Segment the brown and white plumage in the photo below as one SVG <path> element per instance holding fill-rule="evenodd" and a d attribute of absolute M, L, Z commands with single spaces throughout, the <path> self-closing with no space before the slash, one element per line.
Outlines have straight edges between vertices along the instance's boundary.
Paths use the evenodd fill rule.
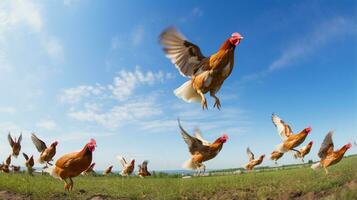
<path fill-rule="evenodd" d="M 309 143 L 301 148 L 297 151 L 295 152 L 294 157 L 295 158 L 301 158 L 302 160 L 302 162 L 304 162 L 304 158 L 311 150 L 313 143 L 313 141 L 310 141 Z"/>
<path fill-rule="evenodd" d="M 265 156 L 264 154 L 262 155 L 257 159 L 254 158 L 254 154 L 252 152 L 249 147 L 248 147 L 246 151 L 249 159 L 249 163 L 244 167 L 248 170 L 251 170 L 256 166 L 261 164 Z"/>
<path fill-rule="evenodd" d="M 210 91 L 210 95 L 215 99 L 214 107 L 220 109 L 221 105 L 216 93 L 220 90 L 221 86 L 226 78 L 231 74 L 234 63 L 234 52 L 235 48 L 243 37 L 238 33 L 233 33 L 231 37 L 226 40 L 221 47 L 218 52 L 208 57 L 203 56 L 199 47 L 186 39 L 183 35 L 171 26 L 163 31 L 160 36 L 160 43 L 163 45 L 163 49 L 166 55 L 176 67 L 179 70 L 180 74 L 191 79 L 174 91 L 175 95 L 187 102 L 201 102 L 202 108 L 207 109 L 207 102 L 204 94 Z"/>
<path fill-rule="evenodd" d="M 139 170 L 138 171 L 138 175 L 141 177 L 151 176 L 151 174 L 148 170 L 147 168 L 148 162 L 146 159 L 141 165 L 138 165 Z"/>
<path fill-rule="evenodd" d="M 312 165 L 311 168 L 315 170 L 321 167 L 325 169 L 326 174 L 328 174 L 327 166 L 328 167 L 338 163 L 343 157 L 345 153 L 352 145 L 351 143 L 346 144 L 342 147 L 339 149 L 335 151 L 334 148 L 334 144 L 332 139 L 333 131 L 329 131 L 331 132 L 328 132 L 324 139 L 323 143 L 322 143 L 318 153 L 320 160 L 319 162 Z"/>
<path fill-rule="evenodd" d="M 46 163 L 46 165 L 47 167 L 47 164 L 52 165 L 50 162 L 53 161 L 53 157 L 55 156 L 56 152 L 56 147 L 58 143 L 57 141 L 53 142 L 50 146 L 47 147 L 47 145 L 33 133 L 32 132 L 31 138 L 33 143 L 40 154 L 40 156 L 38 160 L 40 164 Z"/>
<path fill-rule="evenodd" d="M 118 157 L 117 155 L 117 159 L 118 159 L 122 166 L 122 171 L 119 173 L 123 176 L 128 176 L 132 174 L 134 170 L 135 166 L 135 161 L 133 158 L 130 163 L 127 162 L 124 157 L 119 155 Z"/>
<path fill-rule="evenodd" d="M 194 137 L 190 135 L 185 131 L 181 125 L 180 121 L 178 119 L 178 124 L 181 131 L 181 134 L 184 140 L 188 147 L 189 151 L 191 154 L 191 159 L 187 160 L 184 164 L 183 167 L 187 169 L 189 169 L 198 170 L 198 174 L 202 173 L 201 172 L 202 167 L 204 173 L 205 169 L 205 165 L 202 163 L 204 162 L 212 159 L 218 155 L 222 148 L 224 143 L 228 140 L 228 136 L 226 135 L 225 134 L 217 139 L 212 143 L 210 143 L 204 140 L 203 139 L 200 133 L 196 130 L 196 137 Z M 197 135 L 199 136 L 197 139 Z"/>
<path fill-rule="evenodd" d="M 109 166 L 108 169 L 107 167 L 103 173 L 103 175 L 107 176 L 108 175 L 112 173 L 112 171 L 113 165 Z"/>
<path fill-rule="evenodd" d="M 8 141 L 12 149 L 12 154 L 16 159 L 19 154 L 21 150 L 22 132 L 20 135 L 18 139 L 16 139 L 16 136 L 14 139 L 12 138 L 10 132 L 8 135 Z"/>
<path fill-rule="evenodd" d="M 272 114 L 272 121 L 276 128 L 279 135 L 282 139 L 282 143 L 278 144 L 275 151 L 282 153 L 283 153 L 294 150 L 294 148 L 298 146 L 304 142 L 307 136 L 311 131 L 311 127 L 308 127 L 302 130 L 300 133 L 294 134 L 290 126 L 287 124 L 275 114 Z"/>
<path fill-rule="evenodd" d="M 29 157 L 26 153 L 23 153 L 23 155 L 25 159 L 25 165 L 29 174 L 32 174 L 34 170 L 33 168 L 34 164 L 34 160 L 33 156 Z"/>

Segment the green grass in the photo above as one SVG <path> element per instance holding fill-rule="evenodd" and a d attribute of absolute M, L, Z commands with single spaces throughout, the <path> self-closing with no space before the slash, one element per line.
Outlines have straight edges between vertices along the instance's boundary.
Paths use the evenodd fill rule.
<path fill-rule="evenodd" d="M 115 199 L 203 199 L 207 198 L 214 199 L 266 199 L 269 197 L 275 199 L 289 199 L 295 196 L 313 195 L 316 197 L 330 199 L 357 199 L 357 156 L 345 158 L 338 164 L 329 168 L 330 174 L 326 176 L 324 170 L 314 171 L 306 165 L 296 168 L 258 172 L 246 173 L 234 175 L 214 176 L 185 179 L 170 177 L 152 177 L 143 179 L 135 177 L 128 177 L 130 178 L 116 176 L 102 177 L 104 176 L 88 177 L 81 176 L 74 179 L 74 190 L 69 193 L 63 191 L 63 182 L 48 176 L 44 176 L 40 175 L 30 176 L 26 174 L 0 174 L 0 190 L 5 190 L 31 197 L 31 199 L 86 199 L 94 195 L 100 194 Z M 351 184 L 351 181 L 355 181 L 355 185 Z"/>

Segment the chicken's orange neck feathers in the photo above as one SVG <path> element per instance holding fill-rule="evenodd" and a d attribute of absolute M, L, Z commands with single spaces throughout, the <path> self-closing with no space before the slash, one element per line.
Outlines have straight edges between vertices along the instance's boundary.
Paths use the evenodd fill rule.
<path fill-rule="evenodd" d="M 229 40 L 228 38 L 221 46 L 219 50 L 219 51 L 223 51 L 231 49 L 233 49 L 234 51 L 235 47 Z"/>

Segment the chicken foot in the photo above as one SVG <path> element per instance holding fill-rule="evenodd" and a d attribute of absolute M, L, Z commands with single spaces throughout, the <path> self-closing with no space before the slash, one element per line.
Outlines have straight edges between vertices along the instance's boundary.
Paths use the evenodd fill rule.
<path fill-rule="evenodd" d="M 204 95 L 201 90 L 197 90 L 197 92 L 201 97 L 201 105 L 203 110 L 208 109 L 207 102 L 207 101 Z"/>
<path fill-rule="evenodd" d="M 217 107 L 219 111 L 221 107 L 221 104 L 219 98 L 216 96 L 214 91 L 210 91 L 210 96 L 214 98 L 215 100 L 214 106 L 212 107 Z"/>

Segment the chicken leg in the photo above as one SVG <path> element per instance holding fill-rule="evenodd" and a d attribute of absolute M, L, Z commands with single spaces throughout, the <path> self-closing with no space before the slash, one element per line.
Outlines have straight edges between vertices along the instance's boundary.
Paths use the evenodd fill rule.
<path fill-rule="evenodd" d="M 204 95 L 201 90 L 197 90 L 197 92 L 201 97 L 201 105 L 203 110 L 208 109 L 207 102 L 207 101 Z"/>
<path fill-rule="evenodd" d="M 219 99 L 215 94 L 215 92 L 211 90 L 210 92 L 210 96 L 214 98 L 215 100 L 214 107 L 217 107 L 219 111 L 221 107 L 221 104 Z"/>

